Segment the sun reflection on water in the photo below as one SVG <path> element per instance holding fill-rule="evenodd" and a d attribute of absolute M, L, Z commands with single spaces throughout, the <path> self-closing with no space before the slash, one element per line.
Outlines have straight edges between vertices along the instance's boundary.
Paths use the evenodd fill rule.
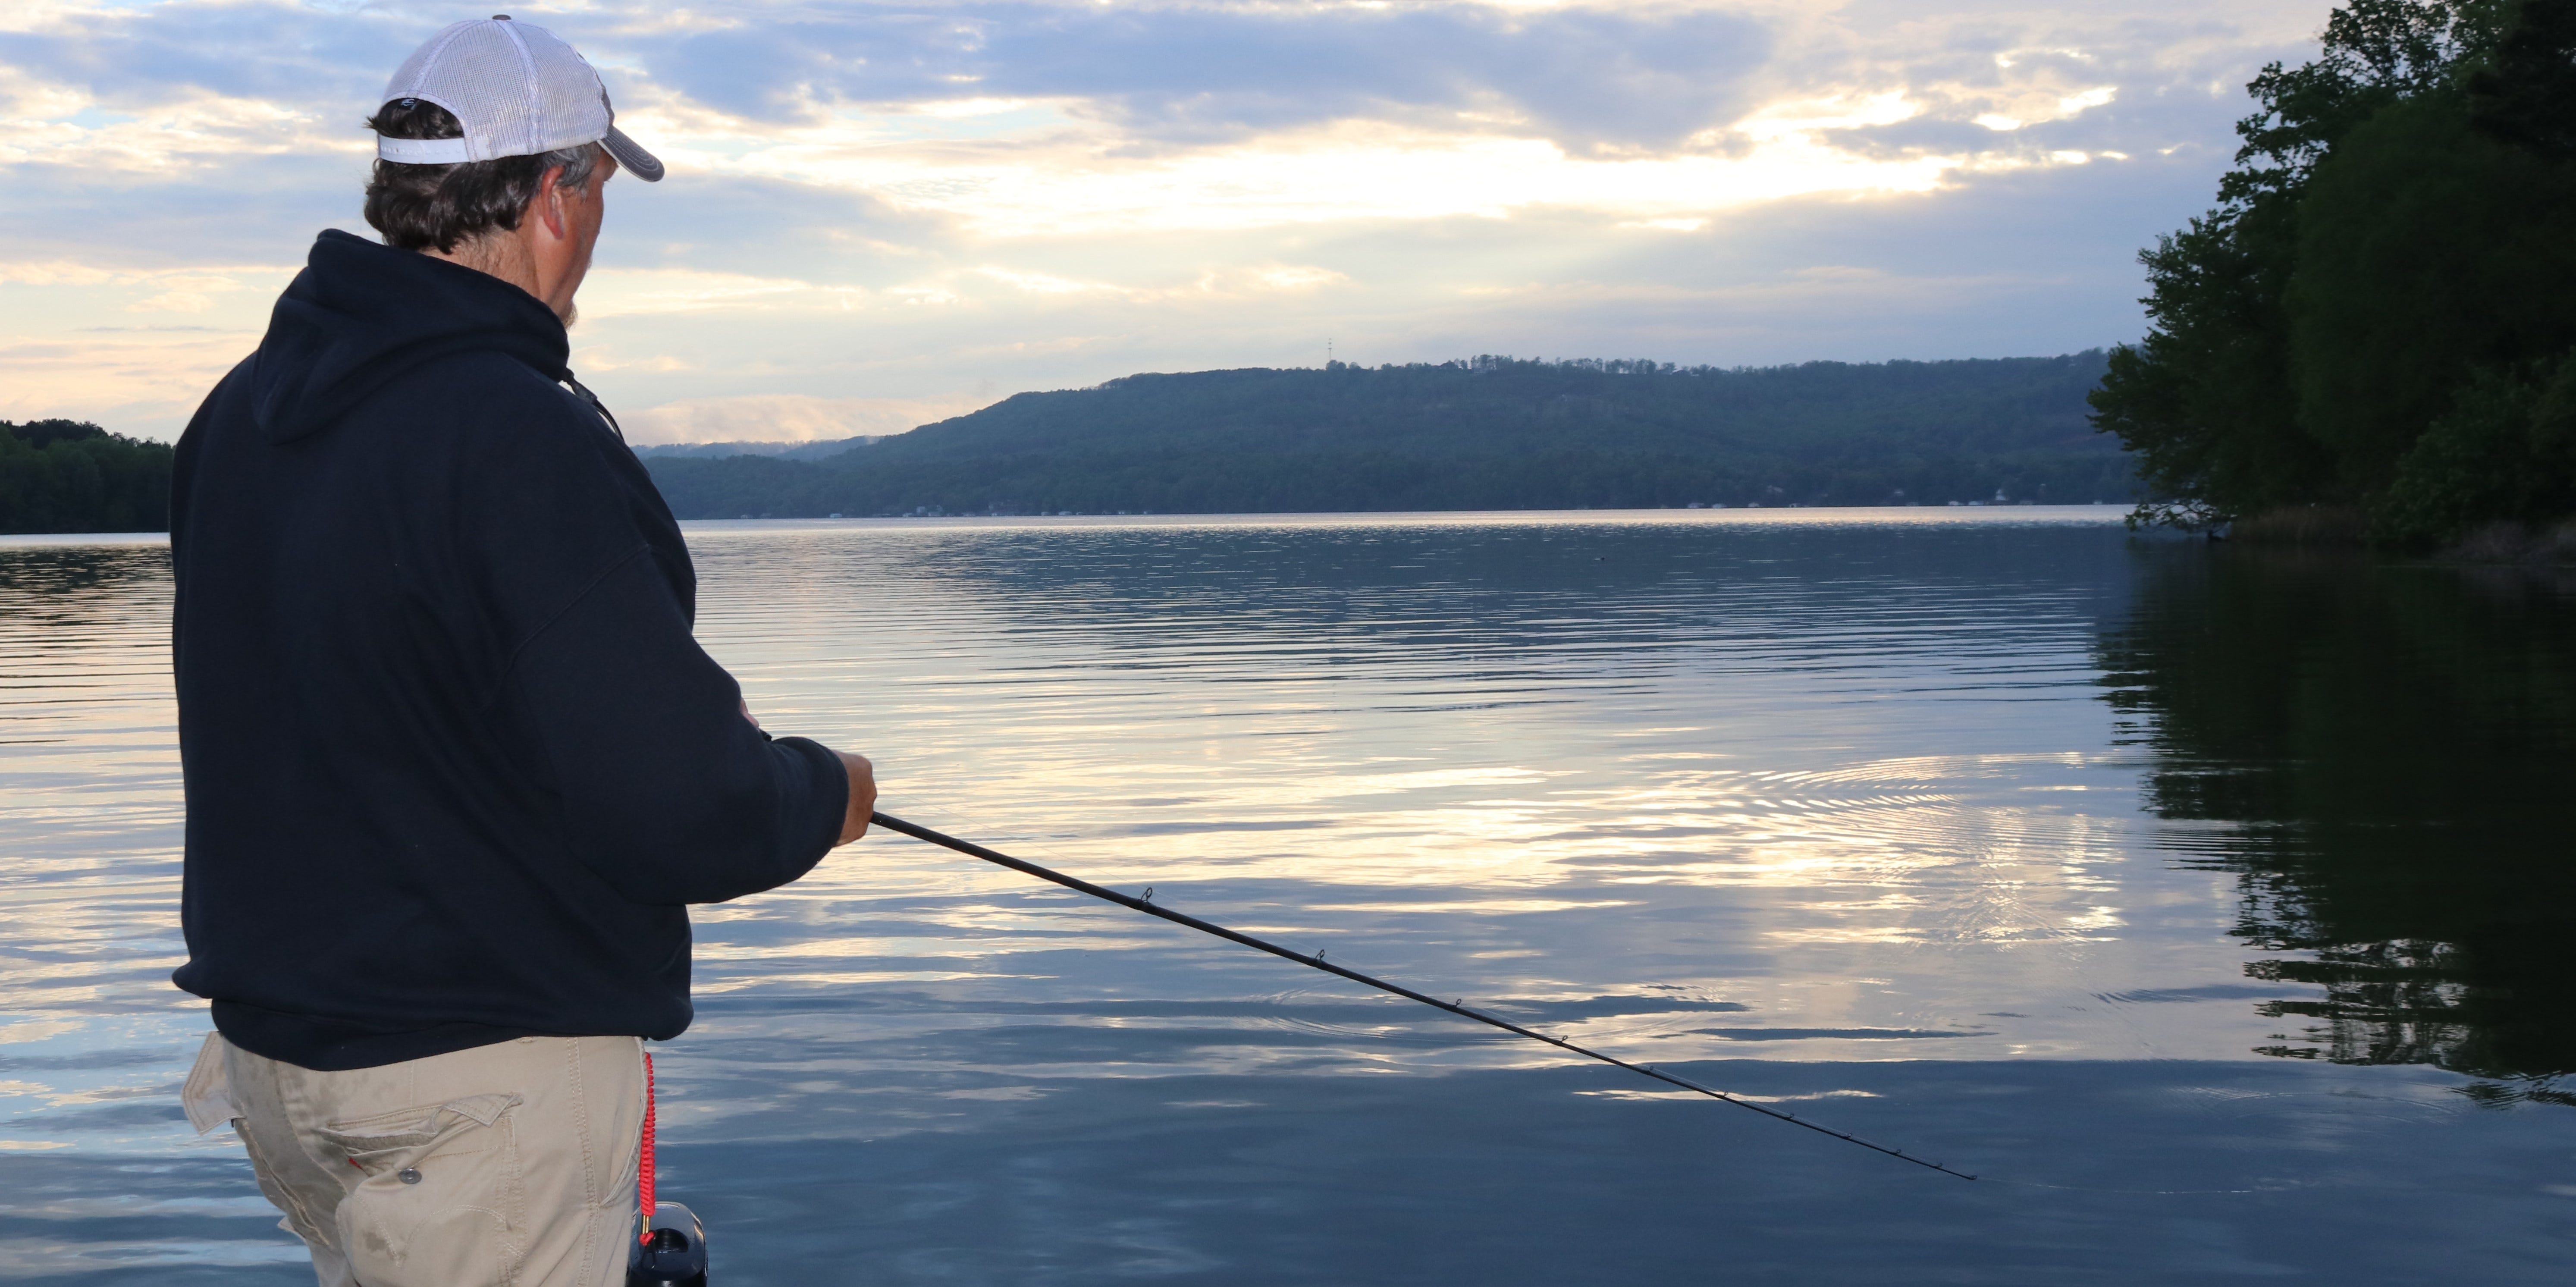
<path fill-rule="evenodd" d="M 1883 1059 L 2135 1052 L 2096 996 L 2235 978 L 2238 961 L 2206 932 L 2140 934 L 2138 907 L 2213 904 L 2214 877 L 2139 870 L 2134 762 L 2112 749 L 2088 648 L 2122 593 L 2119 535 L 2093 510 L 1968 521 L 1950 514 L 1583 516 L 980 524 L 698 525 L 702 641 L 738 675 L 763 723 L 875 756 L 891 811 L 1363 968 L 1549 1016 L 1561 1032 L 1654 1058 Z M 801 883 L 698 914 L 700 1026 L 666 1061 L 675 1086 L 724 1099 L 733 1061 L 803 1035 L 848 1068 L 1010 1067 L 1015 1077 L 1540 1066 L 1558 1057 L 1171 930 L 900 838 L 884 835 L 834 855 Z M 7 965 L 13 1005 L 0 1040 L 69 1065 L 28 1081 L 38 1101 L 145 1090 L 95 1056 L 130 1047 L 162 1078 L 200 1011 L 162 980 L 175 963 L 177 797 L 165 660 L 166 564 L 152 545 L 8 551 L 0 646 L 27 701 L 6 715 Z M 2264 1021 L 2250 1013 L 2156 1041 L 2234 1056 Z M 138 1146 L 155 1135 L 49 1113 L 34 1132 Z M 1147 1049 L 1071 1057 L 1080 1032 L 1163 1032 Z"/>

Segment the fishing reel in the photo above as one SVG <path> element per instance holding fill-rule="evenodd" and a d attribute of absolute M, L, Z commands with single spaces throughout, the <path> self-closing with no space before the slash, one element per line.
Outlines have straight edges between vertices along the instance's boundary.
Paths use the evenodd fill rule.
<path fill-rule="evenodd" d="M 708 1262 L 702 1223 L 687 1206 L 679 1203 L 656 1202 L 652 1216 L 636 1242 L 631 1242 L 626 1287 L 706 1287 Z"/>

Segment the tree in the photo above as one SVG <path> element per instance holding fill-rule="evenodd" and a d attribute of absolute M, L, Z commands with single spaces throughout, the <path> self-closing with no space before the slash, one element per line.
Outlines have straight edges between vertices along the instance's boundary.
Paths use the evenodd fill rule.
<path fill-rule="evenodd" d="M 96 425 L 65 420 L 42 420 L 21 425 L 0 421 L 0 532 L 159 531 L 167 528 L 173 457 L 172 447 L 110 434 Z"/>
<path fill-rule="evenodd" d="M 2300 422 L 2334 454 L 2340 493 L 2386 502 L 2401 459 L 2482 370 L 2523 375 L 2576 342 L 2576 167 L 2495 140 L 2472 128 L 2464 95 L 2424 94 L 2384 108 L 2358 127 L 2316 168 L 2300 204 L 2297 259 L 2288 302 Z"/>
<path fill-rule="evenodd" d="M 2491 63 L 2470 77 L 2472 116 L 2478 128 L 2492 137 L 2562 161 L 2576 156 L 2576 0 L 2524 0 L 2497 44 Z"/>
<path fill-rule="evenodd" d="M 2515 260 L 2549 233 L 2498 198 L 2554 162 L 2484 138 L 2465 141 L 2472 85 L 2509 45 L 2529 67 L 2483 90 L 2503 128 L 2517 128 L 2558 90 L 2547 51 L 2566 47 L 2560 15 L 2572 0 L 2355 0 L 2329 15 L 2319 59 L 2294 69 L 2271 64 L 2247 86 L 2260 108 L 2236 126 L 2242 143 L 2212 210 L 2140 255 L 2148 271 L 2150 332 L 2136 345 L 2116 348 L 2092 402 L 2096 427 L 2119 436 L 2153 492 L 2132 519 L 2206 526 L 2276 506 L 2324 502 L 2371 504 L 2381 500 L 2401 457 L 2479 362 L 2525 360 L 2570 307 L 2535 281 L 2513 280 L 2515 321 L 2455 341 L 2409 311 L 2437 303 L 2456 316 L 2475 311 L 2444 278 L 2464 269 L 2481 284 L 2516 277 Z M 2409 188 L 2406 166 L 2430 163 L 2442 172 L 2437 193 Z"/>

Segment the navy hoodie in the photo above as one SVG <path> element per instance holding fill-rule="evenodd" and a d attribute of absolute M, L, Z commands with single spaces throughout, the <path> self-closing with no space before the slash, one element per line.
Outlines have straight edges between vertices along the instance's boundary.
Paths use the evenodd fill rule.
<path fill-rule="evenodd" d="M 183 919 L 189 958 L 173 981 L 211 1002 L 215 1025 L 243 1049 L 317 1070 L 369 1067 L 530 1035 L 676 1036 L 691 1020 L 689 903 L 724 901 L 798 879 L 831 847 L 843 822 L 848 782 L 837 757 L 812 741 L 764 736 L 739 713 L 739 687 L 692 639 L 695 576 L 681 534 L 646 472 L 594 406 L 567 389 L 565 327 L 525 290 L 465 267 L 328 231 L 277 304 L 263 344 L 215 388 L 179 442 L 171 535 L 177 588 L 174 652 L 187 809 Z"/>

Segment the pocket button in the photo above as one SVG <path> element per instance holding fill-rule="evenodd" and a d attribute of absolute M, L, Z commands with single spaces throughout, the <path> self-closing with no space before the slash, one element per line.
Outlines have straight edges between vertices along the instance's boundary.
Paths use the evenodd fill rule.
<path fill-rule="evenodd" d="M 397 1173 L 397 1177 L 404 1185 L 415 1185 L 421 1182 L 422 1177 L 420 1171 L 415 1168 L 405 1168 Z"/>

